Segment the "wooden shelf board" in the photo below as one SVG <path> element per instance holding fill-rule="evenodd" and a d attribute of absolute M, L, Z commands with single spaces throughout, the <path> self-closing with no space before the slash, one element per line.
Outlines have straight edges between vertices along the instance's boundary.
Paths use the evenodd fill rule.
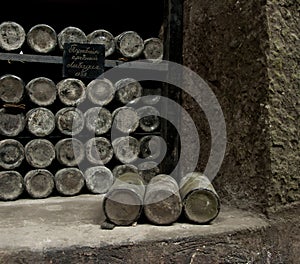
<path fill-rule="evenodd" d="M 0 60 L 5 61 L 11 61 L 9 62 L 15 61 L 24 62 L 43 63 L 58 64 L 62 64 L 63 62 L 63 57 L 61 56 L 42 55 L 32 54 L 28 54 L 6 53 L 2 53 L 4 52 L 0 53 Z M 124 64 L 124 68 L 140 69 L 145 70 L 150 70 L 167 71 L 169 66 L 165 63 L 155 63 L 142 61 L 138 61 L 126 62 L 118 60 L 105 60 L 105 66 L 106 68 L 110 68 L 122 65 Z M 137 66 L 137 63 L 134 62 L 138 62 Z"/>

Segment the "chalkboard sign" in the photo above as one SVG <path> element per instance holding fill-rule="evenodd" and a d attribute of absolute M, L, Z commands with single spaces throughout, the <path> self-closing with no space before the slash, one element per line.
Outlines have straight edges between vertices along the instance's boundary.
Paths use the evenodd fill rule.
<path fill-rule="evenodd" d="M 70 43 L 64 43 L 63 64 L 63 77 L 71 78 L 88 79 L 95 79 L 104 72 L 105 48 L 105 46 L 101 44 L 92 44 Z"/>

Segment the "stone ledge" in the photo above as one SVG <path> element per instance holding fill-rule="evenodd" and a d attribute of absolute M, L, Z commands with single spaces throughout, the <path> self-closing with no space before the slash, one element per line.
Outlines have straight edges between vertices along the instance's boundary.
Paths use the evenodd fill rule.
<path fill-rule="evenodd" d="M 257 235 L 269 228 L 269 224 L 267 220 L 260 216 L 233 208 L 222 206 L 219 216 L 209 225 L 197 225 L 179 222 L 169 226 L 158 226 L 142 223 L 128 227 L 116 227 L 112 230 L 101 230 L 100 225 L 104 218 L 101 206 L 102 195 L 81 195 L 74 197 L 53 197 L 41 200 L 23 200 L 0 203 L 0 230 L 1 234 L 0 245 L 0 263 L 40 263 L 118 263 L 125 260 L 129 263 L 173 263 L 172 259 L 178 263 L 187 263 L 180 261 L 191 260 L 194 253 L 193 261 L 202 257 L 211 258 L 220 257 L 219 253 L 209 254 L 221 247 L 224 252 L 229 249 L 236 248 L 236 254 L 240 254 L 243 258 L 248 259 L 260 254 L 260 250 L 254 242 Z M 249 253 L 246 249 L 244 255 L 238 250 L 240 237 L 249 240 L 250 246 L 255 248 Z M 161 257 L 161 262 L 155 261 Z M 219 263 L 217 262 L 204 262 L 208 263 Z M 230 262 L 234 263 L 245 263 L 243 262 Z"/>
<path fill-rule="evenodd" d="M 182 222 L 178 222 L 170 226 L 156 226 L 140 222 L 136 226 L 124 227 L 116 227 L 112 230 L 102 230 L 100 225 L 104 219 L 101 204 L 103 195 L 82 195 L 74 197 L 54 197 L 38 200 L 22 200 L 0 203 L 0 262 L 5 264 L 24 263 L 44 264 L 49 263 L 69 264 L 116 263 L 160 263 L 164 264 L 179 263 L 203 263 L 207 264 L 240 263 L 283 263 L 296 264 L 299 259 L 300 234 L 299 203 L 281 212 L 279 218 L 268 219 L 264 216 L 222 205 L 220 215 L 209 225 L 195 225 Z"/>
<path fill-rule="evenodd" d="M 41 222 L 28 221 L 22 221 L 19 225 L 6 227 L 2 223 L 0 230 L 1 234 L 0 249 L 15 249 L 40 250 L 55 248 L 60 248 L 81 246 L 92 247 L 126 245 L 155 241 L 164 241 L 182 239 L 193 237 L 206 237 L 242 231 L 243 230 L 258 230 L 269 225 L 266 221 L 258 217 L 236 210 L 227 208 L 222 210 L 218 218 L 211 225 L 196 225 L 185 223 L 176 223 L 170 226 L 158 226 L 147 224 L 138 224 L 137 226 L 123 227 L 118 226 L 111 230 L 102 230 L 98 224 L 77 223 L 56 222 L 52 224 L 46 221 L 42 218 Z"/>
<path fill-rule="evenodd" d="M 82 194 L 77 196 L 67 197 L 51 197 L 44 199 L 21 199 L 14 201 L 10 201 L 0 202 L 0 210 L 1 220 L 0 218 L 1 227 L 17 227 L 37 225 L 51 225 L 80 224 L 98 224 L 105 220 L 102 211 L 102 203 L 103 195 Z"/>

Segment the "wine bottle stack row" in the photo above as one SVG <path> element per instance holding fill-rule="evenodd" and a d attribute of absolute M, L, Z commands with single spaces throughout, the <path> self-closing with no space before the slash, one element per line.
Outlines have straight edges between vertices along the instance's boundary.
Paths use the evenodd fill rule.
<path fill-rule="evenodd" d="M 103 230 L 111 225 L 127 226 L 132 225 L 139 220 L 143 214 L 150 223 L 157 225 L 169 225 L 177 221 L 181 217 L 190 222 L 200 224 L 206 224 L 212 221 L 218 216 L 220 209 L 220 199 L 209 179 L 204 174 L 196 172 L 189 173 L 182 178 L 179 183 L 171 176 L 166 174 L 159 174 L 152 178 L 147 185 L 137 172 L 127 172 L 118 177 L 103 198 L 103 207 L 106 218 L 106 222 L 102 225 Z"/>
<path fill-rule="evenodd" d="M 160 136 L 148 135 L 138 139 L 132 136 L 124 136 L 116 138 L 111 142 L 106 137 L 93 137 L 84 142 L 82 140 L 73 137 L 60 139 L 54 145 L 50 140 L 43 138 L 30 139 L 26 144 L 22 144 L 19 140 L 13 139 L 4 139 L 0 141 L 0 167 L 6 170 L 14 169 L 20 167 L 24 161 L 30 166 L 36 168 L 44 168 L 49 167 L 55 159 L 63 166 L 71 167 L 79 165 L 87 160 L 88 164 L 97 165 L 105 165 L 112 161 L 113 158 L 124 164 L 132 164 L 140 158 L 146 161 L 157 161 L 161 155 L 161 148 L 163 140 Z"/>
<path fill-rule="evenodd" d="M 35 105 L 42 106 L 48 106 L 54 104 L 57 99 L 65 106 L 77 106 L 88 100 L 88 104 L 93 104 L 103 106 L 110 104 L 114 98 L 123 105 L 136 103 L 140 99 L 146 101 L 143 103 L 154 104 L 160 99 L 159 94 L 155 97 L 147 98 L 147 95 L 151 95 L 148 91 L 143 88 L 140 82 L 132 78 L 123 78 L 114 83 L 108 79 L 102 78 L 94 79 L 87 83 L 87 84 L 81 80 L 76 78 L 65 78 L 55 83 L 52 79 L 43 76 L 32 79 L 26 83 L 20 77 L 13 74 L 7 74 L 0 76 L 0 98 L 4 103 L 13 104 L 21 103 L 25 96 Z M 156 93 L 160 93 L 159 92 L 156 88 Z M 145 95 L 145 99 L 141 98 Z"/>
<path fill-rule="evenodd" d="M 163 57 L 163 44 L 160 38 L 154 37 L 143 39 L 136 31 L 125 31 L 115 36 L 107 30 L 103 29 L 97 29 L 87 34 L 84 31 L 77 27 L 69 26 L 58 32 L 52 27 L 46 24 L 38 24 L 33 26 L 26 32 L 24 28 L 19 24 L 13 21 L 5 21 L 0 24 L 0 48 L 6 51 L 20 50 L 24 46 L 25 42 L 29 48 L 36 53 L 47 54 L 56 50 L 63 51 L 65 43 L 78 43 L 101 44 L 105 46 L 105 57 L 111 57 L 115 52 L 119 56 L 129 59 L 144 58 L 151 61 L 161 61 Z"/>
<path fill-rule="evenodd" d="M 116 132 L 123 134 L 128 134 L 133 133 L 139 130 L 149 132 L 157 131 L 160 125 L 160 119 L 158 110 L 151 106 L 146 106 L 136 109 L 132 107 L 122 107 L 118 108 L 112 113 L 107 109 L 103 107 L 94 107 L 90 108 L 84 112 L 75 107 L 66 107 L 59 109 L 55 114 L 49 108 L 41 107 L 33 108 L 26 112 L 21 111 L 16 112 L 15 108 L 0 108 L 0 134 L 9 137 L 15 137 L 19 135 L 28 136 L 28 132 L 32 136 L 40 137 L 71 136 L 87 137 L 92 135 L 97 136 L 105 135 L 107 136 L 112 129 Z M 144 112 L 148 112 L 146 117 L 139 114 Z"/>

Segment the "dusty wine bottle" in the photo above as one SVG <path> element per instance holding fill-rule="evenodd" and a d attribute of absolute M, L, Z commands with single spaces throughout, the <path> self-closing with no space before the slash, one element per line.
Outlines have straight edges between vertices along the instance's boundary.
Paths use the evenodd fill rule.
<path fill-rule="evenodd" d="M 55 158 L 55 148 L 54 146 L 49 140 L 45 139 L 34 139 L 30 141 L 25 145 L 25 157 L 28 164 L 35 168 L 44 168 L 50 166 Z"/>
<path fill-rule="evenodd" d="M 115 93 L 115 87 L 113 83 L 109 80 L 105 78 L 100 78 L 92 80 L 88 83 L 87 88 L 87 96 L 90 101 L 94 104 L 104 106 L 102 105 L 106 105 L 112 101 L 114 97 Z"/>
<path fill-rule="evenodd" d="M 1 109 L 0 110 L 0 134 L 5 136 L 14 137 L 18 135 L 24 130 L 25 126 L 25 117 L 23 113 L 14 113 L 9 111 L 8 109 L 3 108 Z"/>
<path fill-rule="evenodd" d="M 23 99 L 25 83 L 24 82 L 21 78 L 15 75 L 11 74 L 5 74 L 0 77 L 0 98 L 3 102 L 10 103 L 18 103 Z"/>
<path fill-rule="evenodd" d="M 5 139 L 0 141 L 0 167 L 1 167 L 8 170 L 16 168 L 20 166 L 23 161 L 25 157 L 24 148 L 22 144 L 18 141 L 14 139 Z"/>
<path fill-rule="evenodd" d="M 112 171 L 113 174 L 115 178 L 117 178 L 121 175 L 129 172 L 130 173 L 138 173 L 138 169 L 135 165 L 131 164 L 123 164 L 115 166 L 113 170 Z"/>
<path fill-rule="evenodd" d="M 122 103 L 125 104 L 129 104 L 138 102 L 142 95 L 142 91 L 143 89 L 139 81 L 138 81 L 133 78 L 124 78 L 119 80 L 115 83 L 116 95 L 116 99 Z"/>
<path fill-rule="evenodd" d="M 162 40 L 160 38 L 152 37 L 145 40 L 144 41 L 144 45 L 143 54 L 145 58 L 146 59 L 151 61 L 152 62 L 160 62 L 163 58 L 163 53 L 164 49 Z"/>
<path fill-rule="evenodd" d="M 67 107 L 60 109 L 55 115 L 56 126 L 61 133 L 65 135 L 72 136 L 79 134 L 83 129 L 85 125 L 85 122 L 84 115 L 80 109 L 73 107 Z"/>
<path fill-rule="evenodd" d="M 143 181 L 141 177 L 136 173 L 126 173 L 116 178 L 114 183 L 109 190 L 105 195 L 103 201 L 103 207 L 104 213 L 107 219 L 115 225 L 126 226 L 132 225 L 134 223 L 138 220 L 142 212 L 143 208 L 143 202 L 145 191 L 145 186 Z"/>
<path fill-rule="evenodd" d="M 155 107 L 151 106 L 144 106 L 142 107 L 141 107 L 136 110 L 139 117 L 139 125 L 142 130 L 146 132 L 150 132 L 154 131 L 159 127 L 160 123 L 160 114 L 158 110 Z"/>
<path fill-rule="evenodd" d="M 97 136 L 107 133 L 110 129 L 112 124 L 112 115 L 109 110 L 103 107 L 92 107 L 85 112 L 84 115 L 86 126 L 87 129 L 91 132 Z"/>
<path fill-rule="evenodd" d="M 86 155 L 87 160 L 91 163 L 95 165 L 103 165 L 107 163 L 112 159 L 113 155 L 113 149 L 111 143 L 107 138 L 103 137 L 95 137 L 88 140 L 85 145 Z"/>
<path fill-rule="evenodd" d="M 51 105 L 55 101 L 57 94 L 56 88 L 56 84 L 51 79 L 44 77 L 38 77 L 31 80 L 26 84 L 25 88 L 27 93 L 29 97 L 32 102 L 39 106 L 46 106 Z"/>
<path fill-rule="evenodd" d="M 159 225 L 169 225 L 177 221 L 181 214 L 182 210 L 182 201 L 180 196 L 178 183 L 176 181 L 172 176 L 165 174 L 159 174 L 151 179 L 147 185 L 144 200 L 144 211 L 145 215 L 150 222 Z"/>
<path fill-rule="evenodd" d="M 131 136 L 124 136 L 114 139 L 112 142 L 112 144 L 115 156 L 119 161 L 125 164 L 131 163 L 138 159 L 138 156 L 140 148 L 139 141 L 135 138 Z"/>
<path fill-rule="evenodd" d="M 219 197 L 209 179 L 203 174 L 199 172 L 193 172 L 187 174 L 181 179 L 179 184 L 181 197 L 183 202 L 183 210 L 184 214 L 189 221 L 200 224 L 204 224 L 208 223 L 212 221 L 218 216 L 220 209 L 220 202 Z"/>
<path fill-rule="evenodd" d="M 27 43 L 30 48 L 34 51 L 39 53 L 43 53 L 45 54 L 50 52 L 56 48 L 57 44 L 57 35 L 55 30 L 50 26 L 46 24 L 38 24 L 30 28 L 26 35 Z"/>
<path fill-rule="evenodd" d="M 80 193 L 85 184 L 85 181 L 83 172 L 77 168 L 64 168 L 57 171 L 54 177 L 55 187 L 58 192 L 63 195 L 68 196 L 72 196 L 76 195 Z"/>
<path fill-rule="evenodd" d="M 33 198 L 45 198 L 49 196 L 53 192 L 54 188 L 54 178 L 53 174 L 49 171 L 45 169 L 37 169 L 29 171 L 25 176 L 24 179 L 25 188 L 28 194 Z"/>
<path fill-rule="evenodd" d="M 119 52 L 120 54 L 126 58 L 135 58 L 139 57 L 142 53 L 144 48 L 144 42 L 140 35 L 137 32 L 133 31 L 125 31 L 115 37 L 116 48 Z"/>
<path fill-rule="evenodd" d="M 67 78 L 60 81 L 56 84 L 57 89 L 58 97 L 62 103 L 68 106 L 77 106 L 83 102 L 86 98 L 86 87 L 84 83 L 80 80 L 76 78 Z"/>
<path fill-rule="evenodd" d="M 86 185 L 86 186 L 91 193 L 98 194 L 102 194 L 107 193 L 107 192 L 111 187 L 114 181 L 114 177 L 110 169 L 104 166 L 94 166 L 96 167 L 91 167 L 86 170 L 84 174 Z"/>
<path fill-rule="evenodd" d="M 42 107 L 37 107 L 39 108 L 34 108 L 28 111 L 26 115 L 26 127 L 29 132 L 34 135 L 39 137 L 43 137 L 49 135 L 54 131 L 55 127 L 55 117 L 53 113 L 49 109 Z"/>
<path fill-rule="evenodd" d="M 140 157 L 147 160 L 154 160 L 160 157 L 161 155 L 161 151 L 163 144 L 163 140 L 161 137 L 153 135 L 145 135 L 147 136 L 143 136 L 139 141 L 140 141 Z"/>
<path fill-rule="evenodd" d="M 58 33 L 57 38 L 58 44 L 60 49 L 63 50 L 64 48 L 64 44 L 67 43 L 83 43 L 81 44 L 87 43 L 87 37 L 85 33 L 80 28 L 72 26 L 69 26 L 65 28 Z"/>
<path fill-rule="evenodd" d="M 138 128 L 139 124 L 139 117 L 137 111 L 132 107 L 126 106 L 116 108 L 112 114 L 112 118 L 113 120 L 112 124 L 113 128 L 115 128 L 120 132 L 128 134 L 133 132 Z"/>
<path fill-rule="evenodd" d="M 160 169 L 157 162 L 153 161 L 146 161 L 139 164 L 138 165 L 139 174 L 147 184 L 150 180 L 157 175 L 160 174 Z"/>
<path fill-rule="evenodd" d="M 115 50 L 115 41 L 114 37 L 109 31 L 102 29 L 97 29 L 87 35 L 87 42 L 91 44 L 101 44 L 105 46 L 105 57 L 107 57 L 113 54 Z"/>
<path fill-rule="evenodd" d="M 22 176 L 19 172 L 11 170 L 7 171 L 0 171 L 0 200 L 7 201 L 11 200 L 15 200 L 20 197 L 24 190 L 24 180 Z"/>
<path fill-rule="evenodd" d="M 3 49 L 7 51 L 12 51 L 20 49 L 24 43 L 26 38 L 26 33 L 23 27 L 19 24 L 13 21 L 5 21 L 0 24 L 0 47 Z"/>
<path fill-rule="evenodd" d="M 85 156 L 85 152 L 84 145 L 79 139 L 73 138 L 65 138 L 60 140 L 55 144 L 56 156 L 57 160 L 63 165 L 70 167 L 72 167 L 76 166 L 82 162 Z"/>

